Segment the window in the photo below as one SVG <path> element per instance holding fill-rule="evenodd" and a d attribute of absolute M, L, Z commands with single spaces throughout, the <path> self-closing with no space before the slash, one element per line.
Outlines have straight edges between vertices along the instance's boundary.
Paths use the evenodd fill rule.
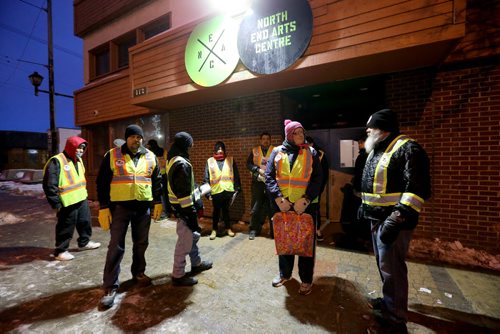
<path fill-rule="evenodd" d="M 109 56 L 109 46 L 99 48 L 99 49 L 93 52 L 92 51 L 94 62 L 94 77 L 97 77 L 107 73 L 110 71 Z"/>
<path fill-rule="evenodd" d="M 170 14 L 168 14 L 161 17 L 154 21 L 149 23 L 141 28 L 139 29 L 141 30 L 143 39 L 146 40 L 161 33 L 162 32 L 167 31 L 171 26 Z"/>
<path fill-rule="evenodd" d="M 136 44 L 136 38 L 135 34 L 131 34 L 122 39 L 117 42 L 118 50 L 118 68 L 120 68 L 128 66 L 129 62 L 129 54 L 128 49 Z"/>
<path fill-rule="evenodd" d="M 129 65 L 129 48 L 141 42 L 170 29 L 171 25 L 171 15 L 167 14 L 139 28 L 137 28 L 121 36 L 100 46 L 89 52 L 89 68 L 91 80 L 126 67 Z"/>

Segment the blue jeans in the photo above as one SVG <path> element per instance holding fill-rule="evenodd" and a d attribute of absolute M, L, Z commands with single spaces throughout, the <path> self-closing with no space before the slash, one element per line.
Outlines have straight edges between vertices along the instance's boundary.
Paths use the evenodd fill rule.
<path fill-rule="evenodd" d="M 107 290 L 119 287 L 119 280 L 120 266 L 125 250 L 125 241 L 129 223 L 131 224 L 131 229 L 133 245 L 132 252 L 132 261 L 131 272 L 133 277 L 145 272 L 146 264 L 145 253 L 149 243 L 149 233 L 151 221 L 150 210 L 151 202 L 145 202 L 131 201 L 124 204 L 118 204 L 111 209 L 112 217 L 112 222 L 110 228 L 111 237 L 108 247 L 103 277 L 103 288 Z"/>
<path fill-rule="evenodd" d="M 372 241 L 378 268 L 382 281 L 382 290 L 385 307 L 391 320 L 398 322 L 407 322 L 408 294 L 408 281 L 407 268 L 405 260 L 407 255 L 412 235 L 413 230 L 404 230 L 400 231 L 398 236 L 394 243 L 387 245 L 382 242 L 379 236 L 381 225 L 380 223 L 372 233 Z M 378 221 L 372 221 L 373 228 Z"/>
<path fill-rule="evenodd" d="M 178 237 L 175 248 L 173 270 L 172 277 L 179 278 L 185 275 L 186 256 L 189 255 L 191 263 L 191 267 L 199 265 L 201 263 L 201 259 L 199 253 L 199 249 L 197 244 L 200 238 L 200 232 L 193 232 L 187 225 L 185 221 L 179 218 L 177 222 L 176 230 Z"/>

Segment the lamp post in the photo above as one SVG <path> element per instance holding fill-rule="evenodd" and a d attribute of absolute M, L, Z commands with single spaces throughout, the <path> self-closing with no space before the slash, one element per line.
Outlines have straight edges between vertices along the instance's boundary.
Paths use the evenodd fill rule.
<path fill-rule="evenodd" d="M 58 153 L 58 142 L 55 124 L 55 109 L 54 96 L 56 95 L 70 98 L 74 97 L 70 95 L 56 93 L 54 87 L 54 72 L 53 49 L 52 22 L 52 0 L 47 0 L 47 8 L 42 8 L 47 14 L 48 40 L 48 65 L 43 65 L 48 69 L 49 77 L 49 91 L 38 89 L 44 78 L 36 71 L 28 77 L 35 89 L 35 95 L 38 96 L 38 92 L 43 92 L 49 94 L 50 129 L 51 141 L 50 154 L 54 155 Z"/>

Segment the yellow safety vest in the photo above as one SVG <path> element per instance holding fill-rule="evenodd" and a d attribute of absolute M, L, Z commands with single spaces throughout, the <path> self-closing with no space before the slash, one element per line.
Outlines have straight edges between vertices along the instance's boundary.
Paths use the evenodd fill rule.
<path fill-rule="evenodd" d="M 375 171 L 372 193 L 362 193 L 362 202 L 367 205 L 374 206 L 393 206 L 399 203 L 412 207 L 416 211 L 420 213 L 424 203 L 424 199 L 415 194 L 407 192 L 403 193 L 386 193 L 387 179 L 387 167 L 389 166 L 392 155 L 404 144 L 412 139 L 404 135 L 398 135 L 388 146 L 377 164 Z M 374 151 L 371 151 L 367 161 L 372 157 Z"/>
<path fill-rule="evenodd" d="M 59 180 L 58 184 L 59 190 L 59 196 L 64 207 L 66 207 L 84 200 L 88 197 L 86 186 L 85 169 L 81 159 L 77 159 L 77 163 L 79 174 L 76 170 L 73 161 L 67 159 L 64 153 L 60 153 L 50 158 L 59 160 L 60 167 Z M 48 165 L 48 161 L 44 168 L 44 174 Z"/>
<path fill-rule="evenodd" d="M 222 172 L 219 168 L 216 160 L 212 157 L 207 160 L 209 168 L 209 173 L 211 190 L 211 194 L 216 194 L 221 193 L 224 191 L 234 191 L 234 185 L 233 162 L 233 158 L 229 156 L 224 161 Z"/>
<path fill-rule="evenodd" d="M 172 190 L 169 181 L 167 186 L 168 190 L 168 196 L 170 204 L 177 204 L 184 208 L 194 205 L 193 199 L 194 185 L 195 184 L 194 180 L 194 176 L 192 166 L 187 160 L 179 156 L 177 156 L 170 159 L 167 166 L 167 175 L 171 168 L 175 163 L 179 161 L 183 161 L 188 164 L 191 168 L 191 194 L 185 197 L 181 198 L 177 198 L 177 197 Z"/>
<path fill-rule="evenodd" d="M 264 155 L 262 151 L 260 144 L 259 146 L 254 147 L 252 150 L 253 157 L 253 161 L 254 165 L 256 165 L 265 170 L 266 168 L 267 162 L 274 147 L 272 145 L 270 146 L 269 147 L 265 156 Z"/>
<path fill-rule="evenodd" d="M 276 173 L 276 179 L 281 192 L 283 196 L 293 203 L 299 199 L 304 195 L 310 179 L 312 172 L 313 159 L 312 152 L 308 149 L 301 149 L 299 154 L 295 160 L 291 172 L 290 169 L 290 164 L 287 152 L 278 152 L 275 157 L 274 161 Z"/>
<path fill-rule="evenodd" d="M 140 157 L 136 167 L 129 154 L 123 155 L 120 148 L 115 148 L 109 151 L 110 159 L 110 167 L 113 173 L 113 177 L 111 183 L 110 195 L 111 201 L 127 201 L 131 200 L 146 201 L 153 201 L 152 188 L 152 182 L 151 177 L 156 164 L 155 155 L 147 149 L 147 153 Z"/>

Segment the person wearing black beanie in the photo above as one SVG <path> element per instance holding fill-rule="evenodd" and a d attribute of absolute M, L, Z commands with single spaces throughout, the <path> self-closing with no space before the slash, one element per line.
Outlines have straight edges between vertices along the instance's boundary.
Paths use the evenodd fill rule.
<path fill-rule="evenodd" d="M 135 124 L 130 124 L 125 131 L 125 144 L 112 149 L 106 153 L 102 162 L 96 179 L 98 200 L 100 207 L 98 220 L 103 230 L 110 230 L 111 237 L 109 242 L 103 276 L 103 285 L 104 295 L 100 301 L 100 308 L 107 309 L 113 305 L 120 283 L 119 279 L 120 267 L 125 251 L 126 235 L 130 225 L 132 233 L 132 259 L 131 272 L 134 283 L 144 286 L 151 284 L 151 279 L 145 274 L 146 266 L 146 260 L 145 253 L 148 247 L 151 220 L 159 220 L 163 209 L 161 202 L 162 179 L 158 160 L 153 152 L 142 146 L 144 134 L 142 128 Z"/>
<path fill-rule="evenodd" d="M 361 196 L 362 202 L 357 216 L 371 224 L 371 233 L 376 262 L 382 281 L 382 297 L 370 301 L 375 311 L 375 318 L 393 333 L 407 333 L 408 285 L 408 273 L 405 259 L 407 255 L 413 232 L 425 201 L 431 194 L 430 171 L 430 162 L 425 150 L 414 140 L 400 132 L 396 113 L 387 108 L 370 115 L 367 124 L 365 147 L 368 155 L 362 174 L 361 183 Z"/>
<path fill-rule="evenodd" d="M 185 132 L 179 132 L 174 137 L 174 141 L 168 153 L 167 174 L 168 182 L 168 196 L 171 204 L 178 218 L 177 222 L 176 231 L 178 236 L 174 254 L 174 261 L 172 275 L 172 284 L 180 286 L 190 286 L 197 284 L 198 280 L 193 275 L 212 268 L 212 261 L 202 261 L 199 253 L 198 242 L 201 236 L 201 228 L 198 223 L 198 218 L 197 211 L 202 210 L 203 206 L 200 195 L 196 193 L 196 186 L 194 183 L 194 175 L 188 152 L 193 145 L 193 139 L 189 133 Z M 191 272 L 187 275 L 185 271 L 186 261 L 186 256 L 190 256 L 191 268 Z"/>

